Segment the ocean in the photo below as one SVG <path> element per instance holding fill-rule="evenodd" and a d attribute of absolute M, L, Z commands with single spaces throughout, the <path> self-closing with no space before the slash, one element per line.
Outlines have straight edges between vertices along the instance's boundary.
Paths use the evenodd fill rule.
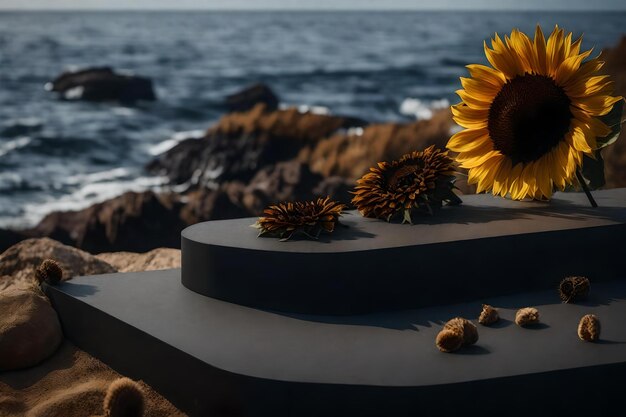
<path fill-rule="evenodd" d="M 611 47 L 625 33 L 626 13 L 556 12 L 10 12 L 0 13 L 0 227 L 19 228 L 34 225 L 50 211 L 78 209 L 128 191 L 163 187 L 164 179 L 145 175 L 142 167 L 157 154 L 170 148 L 183 138 L 198 136 L 224 113 L 223 97 L 256 82 L 266 82 L 279 96 L 283 106 L 295 106 L 362 118 L 372 121 L 397 121 L 429 118 L 432 111 L 458 101 L 455 94 L 467 63 L 486 63 L 482 43 L 496 32 L 505 33 L 516 27 L 531 34 L 538 22 L 549 33 L 556 23 L 577 35 L 585 33 L 583 47 Z M 128 107 L 114 104 L 62 101 L 43 87 L 65 69 L 105 65 L 152 78 L 159 101 Z"/>

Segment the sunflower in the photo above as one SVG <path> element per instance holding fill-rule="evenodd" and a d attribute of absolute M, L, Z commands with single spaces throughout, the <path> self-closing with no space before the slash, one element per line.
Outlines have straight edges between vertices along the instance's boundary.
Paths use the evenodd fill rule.
<path fill-rule="evenodd" d="M 403 213 L 403 222 L 411 223 L 411 211 L 415 209 L 432 213 L 432 207 L 439 207 L 444 202 L 455 204 L 462 202 L 453 192 L 455 177 L 454 161 L 444 152 L 432 146 L 422 151 L 417 151 L 404 155 L 398 160 L 390 162 L 380 162 L 361 178 L 357 182 L 352 202 L 363 216 L 383 219 L 390 221 L 395 214 Z"/>
<path fill-rule="evenodd" d="M 452 136 L 447 145 L 448 149 L 458 153 L 457 160 L 461 167 L 469 169 L 468 183 L 477 185 L 477 192 L 490 191 L 495 195 L 506 196 L 518 200 L 528 197 L 536 199 L 550 199 L 555 188 L 561 190 L 573 183 L 575 177 L 581 180 L 579 169 L 582 165 L 584 154 L 594 159 L 602 138 L 611 133 L 611 128 L 601 120 L 622 97 L 612 97 L 612 86 L 607 76 L 595 75 L 604 64 L 598 58 L 588 59 L 592 51 L 580 52 L 582 37 L 572 42 L 572 33 L 567 34 L 557 26 L 546 42 L 541 28 L 537 25 L 534 40 L 516 29 L 502 40 L 497 33 L 489 46 L 484 45 L 486 56 L 492 67 L 481 65 L 467 65 L 471 78 L 460 78 L 463 89 L 456 91 L 463 102 L 451 107 L 454 119 L 464 129 Z"/>
<path fill-rule="evenodd" d="M 311 201 L 283 202 L 269 207 L 264 210 L 264 215 L 252 226 L 260 230 L 259 236 L 263 236 L 280 237 L 282 242 L 288 240 L 293 236 L 297 234 L 302 234 L 313 239 L 317 239 L 322 231 L 332 233 L 338 223 L 339 217 L 346 206 L 327 197 Z"/>

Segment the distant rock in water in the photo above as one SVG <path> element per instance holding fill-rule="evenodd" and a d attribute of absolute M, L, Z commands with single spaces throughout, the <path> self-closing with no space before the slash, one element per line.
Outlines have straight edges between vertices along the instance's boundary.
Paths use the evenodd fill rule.
<path fill-rule="evenodd" d="M 183 141 L 148 164 L 147 168 L 150 173 L 167 176 L 173 183 L 180 184 L 208 185 L 233 180 L 248 181 L 263 167 L 292 159 L 298 155 L 302 148 L 313 146 L 322 139 L 340 130 L 356 126 L 362 126 L 367 123 L 358 119 L 309 113 L 301 113 L 295 108 L 284 110 L 269 111 L 264 104 L 257 104 L 250 112 L 226 114 L 215 126 L 208 130 L 204 138 Z"/>
<path fill-rule="evenodd" d="M 267 110 L 272 111 L 278 109 L 279 99 L 273 91 L 266 84 L 259 83 L 246 88 L 227 97 L 225 103 L 230 112 L 242 112 L 250 110 L 258 104 L 261 103 L 265 104 Z"/>
<path fill-rule="evenodd" d="M 131 103 L 142 100 L 149 101 L 157 100 L 150 78 L 117 73 L 107 66 L 98 68 L 90 68 L 74 72 L 69 71 L 62 74 L 45 86 L 48 90 L 60 93 L 64 99 L 73 100 L 102 101 L 118 101 L 124 103 Z"/>

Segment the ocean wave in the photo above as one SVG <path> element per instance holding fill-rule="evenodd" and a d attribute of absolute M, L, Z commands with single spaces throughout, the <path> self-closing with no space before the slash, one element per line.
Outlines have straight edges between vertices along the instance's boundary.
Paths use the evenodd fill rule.
<path fill-rule="evenodd" d="M 4 143 L 0 143 L 0 157 L 5 155 L 17 149 L 19 149 L 29 145 L 32 141 L 30 137 L 26 136 L 22 136 Z"/>
<path fill-rule="evenodd" d="M 129 180 L 117 181 L 112 181 L 86 184 L 74 192 L 55 199 L 51 198 L 43 201 L 28 203 L 23 206 L 21 215 L 18 217 L 0 217 L 0 227 L 23 228 L 32 227 L 36 225 L 47 215 L 56 211 L 69 211 L 80 210 L 101 202 L 117 197 L 128 191 L 139 192 L 150 190 L 160 191 L 167 182 L 167 178 L 163 177 L 137 177 Z"/>
<path fill-rule="evenodd" d="M 156 144 L 149 147 L 147 151 L 150 155 L 155 156 L 159 155 L 171 149 L 179 143 L 185 140 L 190 139 L 198 139 L 202 138 L 206 134 L 205 130 L 193 130 L 189 131 L 183 131 L 174 133 L 171 138 Z"/>
<path fill-rule="evenodd" d="M 431 119 L 435 111 L 449 107 L 450 103 L 447 99 L 443 99 L 427 101 L 415 98 L 406 98 L 401 104 L 399 110 L 401 114 L 414 117 L 418 120 L 427 120 Z"/>

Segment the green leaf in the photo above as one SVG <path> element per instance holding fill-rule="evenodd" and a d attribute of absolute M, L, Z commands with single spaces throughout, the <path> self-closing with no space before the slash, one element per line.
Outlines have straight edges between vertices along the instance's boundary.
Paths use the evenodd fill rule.
<path fill-rule="evenodd" d="M 588 185 L 590 189 L 597 189 L 605 185 L 604 162 L 601 155 L 599 150 L 595 150 L 595 160 L 587 155 L 583 155 L 582 173 L 583 177 L 589 182 Z"/>
<path fill-rule="evenodd" d="M 597 138 L 597 149 L 601 149 L 613 143 L 617 140 L 619 136 L 621 131 L 621 127 L 624 122 L 622 119 L 622 115 L 624 102 L 624 98 L 618 102 L 614 104 L 612 109 L 607 115 L 600 117 L 600 120 L 608 126 L 612 131 L 605 137 Z"/>

